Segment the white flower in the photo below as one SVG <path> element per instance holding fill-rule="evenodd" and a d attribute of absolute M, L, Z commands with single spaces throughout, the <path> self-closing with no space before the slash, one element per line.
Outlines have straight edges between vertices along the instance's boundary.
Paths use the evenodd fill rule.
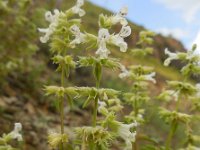
<path fill-rule="evenodd" d="M 22 140 L 22 135 L 20 133 L 21 129 L 22 131 L 22 127 L 21 123 L 15 123 L 14 130 L 9 134 L 12 138 L 13 139 L 17 139 L 18 141 L 22 141 L 23 139 Z"/>
<path fill-rule="evenodd" d="M 58 16 L 59 18 L 60 13 L 58 9 L 55 9 L 54 11 L 54 15 L 49 11 L 48 10 L 45 14 L 45 19 L 51 23 L 55 22 L 56 19 L 57 21 Z"/>
<path fill-rule="evenodd" d="M 131 30 L 130 26 L 123 26 L 120 31 L 119 34 L 120 37 L 125 38 L 131 35 Z"/>
<path fill-rule="evenodd" d="M 98 103 L 99 107 L 98 108 L 98 112 L 103 114 L 107 114 L 108 112 L 108 110 L 106 108 L 107 105 L 106 104 L 104 101 L 100 101 L 99 99 Z"/>
<path fill-rule="evenodd" d="M 156 74 L 157 73 L 153 72 L 149 74 L 143 76 L 144 78 L 144 80 L 152 81 L 155 85 L 156 81 L 154 78 Z"/>
<path fill-rule="evenodd" d="M 121 30 L 118 34 L 114 35 L 111 36 L 110 41 L 111 43 L 119 47 L 120 47 L 120 51 L 122 52 L 126 52 L 128 47 L 126 41 L 125 43 L 124 38 L 128 37 L 131 33 L 131 29 L 130 26 L 123 26 Z"/>
<path fill-rule="evenodd" d="M 85 40 L 85 35 L 82 33 L 81 32 L 78 26 L 77 25 L 73 25 L 70 29 L 73 34 L 74 34 L 75 38 L 74 40 L 70 42 L 71 47 L 74 48 L 76 44 L 79 44 L 84 42 Z"/>
<path fill-rule="evenodd" d="M 108 29 L 105 29 L 103 28 L 99 30 L 98 37 L 98 51 L 97 49 L 96 54 L 100 56 L 100 58 L 107 58 L 110 53 L 111 52 L 107 49 L 106 44 L 110 36 Z"/>
<path fill-rule="evenodd" d="M 82 8 L 81 10 L 81 6 L 85 5 L 84 4 L 84 0 L 77 0 L 77 2 L 75 6 L 73 7 L 72 8 L 73 13 L 76 14 L 77 14 L 81 17 L 85 15 L 85 12 Z"/>
<path fill-rule="evenodd" d="M 114 24 L 120 23 L 122 25 L 127 25 L 128 23 L 126 19 L 125 18 L 128 12 L 128 8 L 127 7 L 123 7 L 120 11 L 120 12 L 116 14 L 116 15 L 111 17 L 111 23 Z"/>
<path fill-rule="evenodd" d="M 137 125 L 138 125 L 136 121 L 134 123 L 128 124 L 123 124 L 121 123 L 118 130 L 118 135 L 124 140 L 126 144 L 126 148 L 124 149 L 128 150 L 132 150 L 132 142 L 136 142 L 135 141 L 136 132 L 132 132 L 129 130 L 133 127 L 137 127 Z"/>
<path fill-rule="evenodd" d="M 125 78 L 129 76 L 130 76 L 130 72 L 127 70 L 125 66 L 121 65 L 120 66 L 121 71 L 122 71 L 119 75 L 120 78 Z"/>
<path fill-rule="evenodd" d="M 45 14 L 45 18 L 49 23 L 50 21 L 50 24 L 48 28 L 38 28 L 39 32 L 45 33 L 45 35 L 41 37 L 40 36 L 40 40 L 42 43 L 46 43 L 49 39 L 50 37 L 56 29 L 56 28 L 58 25 L 59 16 L 64 14 L 62 12 L 58 12 L 60 11 L 56 9 L 54 11 L 54 15 L 49 11 L 48 10 Z"/>
<path fill-rule="evenodd" d="M 164 62 L 164 65 L 167 66 L 171 63 L 172 60 L 178 59 L 178 55 L 175 53 L 170 52 L 166 47 L 165 52 L 165 54 L 169 56 L 168 57 Z"/>

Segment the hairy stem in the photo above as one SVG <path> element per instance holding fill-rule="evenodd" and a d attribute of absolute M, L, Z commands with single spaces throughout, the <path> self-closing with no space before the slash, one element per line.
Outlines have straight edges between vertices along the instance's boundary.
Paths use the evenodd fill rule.
<path fill-rule="evenodd" d="M 138 105 L 137 105 L 137 98 L 135 99 L 135 101 L 134 101 L 134 111 L 135 111 L 135 117 L 137 117 L 138 114 Z M 135 142 L 132 143 L 132 150 L 138 150 L 138 146 L 137 146 L 137 136 L 135 137 Z M 135 91 L 135 93 L 137 95 L 137 91 Z M 137 96 L 136 96 L 137 97 Z"/>
<path fill-rule="evenodd" d="M 93 122 L 92 120 L 93 127 L 96 127 L 96 123 L 98 110 L 98 103 L 99 95 L 96 95 L 94 102 L 94 106 L 93 115 Z M 100 78 L 98 79 L 97 77 L 96 80 L 96 87 L 98 90 L 100 86 Z M 101 72 L 100 70 L 100 75 L 99 75 L 101 78 Z"/>
<path fill-rule="evenodd" d="M 61 134 L 64 134 L 64 97 L 61 97 L 60 100 L 60 115 L 61 129 Z M 64 82 L 65 76 L 64 69 L 62 66 L 61 79 L 61 86 L 64 87 Z M 64 145 L 62 141 L 61 146 L 61 150 L 64 150 Z"/>
<path fill-rule="evenodd" d="M 174 135 L 178 126 L 178 124 L 175 120 L 174 122 L 172 122 L 169 134 L 168 133 L 168 137 L 166 141 L 166 150 L 170 150 L 171 146 L 171 142 Z"/>
<path fill-rule="evenodd" d="M 94 108 L 93 117 L 93 127 L 96 127 L 97 114 L 98 106 L 98 96 L 96 96 L 94 104 Z"/>
<path fill-rule="evenodd" d="M 96 127 L 97 117 L 98 109 L 98 105 L 99 95 L 96 95 L 94 102 L 94 106 L 93 115 L 92 123 L 93 127 Z M 100 85 L 101 72 L 100 70 L 99 78 L 98 79 L 96 75 L 95 79 L 96 77 L 96 88 L 99 89 Z M 90 148 L 92 149 L 90 150 L 95 150 L 96 145 L 95 144 L 93 141 Z M 101 66 L 100 69 L 101 71 Z"/>

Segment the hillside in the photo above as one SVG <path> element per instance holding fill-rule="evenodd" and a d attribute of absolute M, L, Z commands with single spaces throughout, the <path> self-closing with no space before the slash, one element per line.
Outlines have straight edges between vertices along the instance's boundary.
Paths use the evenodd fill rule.
<path fill-rule="evenodd" d="M 40 49 L 36 53 L 33 58 L 32 68 L 25 72 L 16 74 L 16 73 L 9 74 L 6 78 L 7 83 L 1 88 L 0 107 L 0 122 L 1 126 L 0 135 L 5 131 L 9 131 L 12 127 L 13 122 L 23 122 L 24 131 L 23 133 L 25 137 L 26 144 L 24 149 L 27 150 L 43 149 L 47 150 L 46 139 L 47 127 L 54 128 L 58 126 L 59 122 L 58 116 L 56 119 L 56 111 L 53 104 L 51 103 L 52 99 L 44 96 L 43 87 L 44 85 L 55 84 L 59 82 L 59 78 L 57 74 L 54 73 L 55 67 L 50 60 L 49 46 L 41 44 L 37 39 L 36 43 Z M 120 59 L 125 65 L 138 64 L 152 66 L 154 67 L 157 73 L 156 77 L 158 81 L 156 85 L 151 85 L 152 96 L 158 94 L 165 83 L 165 79 L 182 80 L 178 70 L 180 64 L 176 62 L 173 68 L 167 68 L 162 65 L 164 58 L 164 50 L 167 46 L 171 51 L 186 51 L 181 42 L 171 37 L 166 37 L 157 34 L 155 37 L 155 42 L 153 46 L 154 52 L 152 55 L 144 57 L 136 57 L 131 54 L 131 49 L 135 48 L 139 37 L 139 32 L 146 28 L 131 22 L 130 23 L 133 33 L 127 40 L 130 49 L 126 54 L 122 55 L 117 51 L 114 52 L 114 57 L 120 58 Z M 44 20 L 44 14 L 46 10 L 52 10 L 56 7 L 62 10 L 64 10 L 74 5 L 74 0 L 49 1 L 49 0 L 40 1 L 34 0 L 31 7 L 31 20 L 35 23 L 37 27 L 45 27 L 46 23 Z M 98 15 L 101 13 L 108 14 L 112 14 L 111 12 L 87 2 L 84 8 L 88 14 L 83 19 L 82 24 L 88 32 L 96 33 L 98 28 Z M 69 85 L 70 84 L 78 86 L 82 85 L 86 85 L 90 86 L 94 85 L 94 81 L 91 76 L 91 69 L 76 69 L 70 77 Z M 66 125 L 75 126 L 78 124 L 88 124 L 83 120 L 87 120 L 89 110 L 84 112 L 77 107 L 73 111 L 68 113 L 66 120 Z M 105 70 L 106 76 L 102 86 L 107 87 L 112 87 L 118 90 L 127 91 L 127 83 L 121 81 L 116 77 L 116 73 L 110 73 Z M 119 30 L 118 26 L 115 30 Z M 37 37 L 39 40 L 39 32 Z M 67 108 L 65 112 L 68 112 Z"/>

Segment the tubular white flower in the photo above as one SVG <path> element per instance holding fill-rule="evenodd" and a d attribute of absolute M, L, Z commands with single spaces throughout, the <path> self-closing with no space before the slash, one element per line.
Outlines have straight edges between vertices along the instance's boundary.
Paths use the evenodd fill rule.
<path fill-rule="evenodd" d="M 98 112 L 103 114 L 107 114 L 108 112 L 108 110 L 106 108 L 107 105 L 106 104 L 104 101 L 100 101 L 99 99 L 98 103 L 99 107 L 98 108 Z"/>
<path fill-rule="evenodd" d="M 126 144 L 126 148 L 124 149 L 129 150 L 133 149 L 132 148 L 132 142 L 136 141 L 135 140 L 136 132 L 132 132 L 129 130 L 133 127 L 137 127 L 138 125 L 136 121 L 134 123 L 128 124 L 123 124 L 121 123 L 118 130 L 118 135 L 124 140 Z"/>
<path fill-rule="evenodd" d="M 155 85 L 156 81 L 154 78 L 156 74 L 157 73 L 153 72 L 149 74 L 143 76 L 145 80 L 152 81 Z"/>
<path fill-rule="evenodd" d="M 126 19 L 125 18 L 128 12 L 128 8 L 127 7 L 123 7 L 120 11 L 120 12 L 116 14 L 116 15 L 111 17 L 111 23 L 114 24 L 120 23 L 122 25 L 127 25 L 128 23 Z"/>
<path fill-rule="evenodd" d="M 122 71 L 119 75 L 120 78 L 125 78 L 130 76 L 130 72 L 127 70 L 125 66 L 121 65 L 120 66 L 121 71 Z"/>
<path fill-rule="evenodd" d="M 123 26 L 121 30 L 118 34 L 114 35 L 111 36 L 110 41 L 111 43 L 119 47 L 120 47 L 120 51 L 122 52 L 126 52 L 128 47 L 126 41 L 125 43 L 124 38 L 128 37 L 131 33 L 131 29 L 130 26 Z"/>
<path fill-rule="evenodd" d="M 120 37 L 125 38 L 131 35 L 131 30 L 130 26 L 123 26 L 120 31 L 119 34 Z"/>
<path fill-rule="evenodd" d="M 85 34 L 81 33 L 81 32 L 78 26 L 77 25 L 73 25 L 70 29 L 73 34 L 74 34 L 75 38 L 74 40 L 70 42 L 71 47 L 74 48 L 76 44 L 79 44 L 84 42 L 85 40 Z"/>
<path fill-rule="evenodd" d="M 55 21 L 55 19 L 57 19 L 59 17 L 60 13 L 58 9 L 54 9 L 54 15 L 49 11 L 48 10 L 45 14 L 45 19 L 51 23 Z"/>
<path fill-rule="evenodd" d="M 23 139 L 22 140 L 22 135 L 20 133 L 21 129 L 22 131 L 22 127 L 21 123 L 15 123 L 14 130 L 9 134 L 12 138 L 13 139 L 17 139 L 18 141 L 22 141 Z"/>
<path fill-rule="evenodd" d="M 99 30 L 98 37 L 98 51 L 97 49 L 96 54 L 100 56 L 100 58 L 107 58 L 110 53 L 111 52 L 107 49 L 106 44 L 110 36 L 108 29 L 105 29 L 103 28 Z"/>
<path fill-rule="evenodd" d="M 108 29 L 103 28 L 99 30 L 98 37 L 99 41 L 107 41 L 109 39 L 110 35 L 109 31 L 108 30 Z"/>
<path fill-rule="evenodd" d="M 77 14 L 81 17 L 85 15 L 85 12 L 82 8 L 81 10 L 81 6 L 85 5 L 84 4 L 84 0 L 77 0 L 77 2 L 75 6 L 73 7 L 72 8 L 73 13 L 76 14 Z"/>
<path fill-rule="evenodd" d="M 123 17 L 125 17 L 128 13 L 128 7 L 124 6 L 126 7 L 121 8 L 120 12 L 118 13 Z"/>
<path fill-rule="evenodd" d="M 43 43 L 46 43 L 50 38 L 50 37 L 56 29 L 56 28 L 58 25 L 59 16 L 64 13 L 60 12 L 58 11 L 60 10 L 55 9 L 54 11 L 54 15 L 49 11 L 48 10 L 45 14 L 45 18 L 49 23 L 50 21 L 50 24 L 48 28 L 38 28 L 38 31 L 44 33 L 45 33 L 45 35 L 40 37 L 40 41 Z"/>
<path fill-rule="evenodd" d="M 116 45 L 116 46 L 120 47 L 120 51 L 122 52 L 126 52 L 127 50 L 127 44 L 121 36 L 120 37 L 118 33 L 117 35 L 112 35 L 110 40 L 112 44 Z"/>
<path fill-rule="evenodd" d="M 175 53 L 170 52 L 167 47 L 165 50 L 165 54 L 169 56 L 168 57 L 164 62 L 164 65 L 167 66 L 171 63 L 172 60 L 178 59 L 178 55 Z"/>

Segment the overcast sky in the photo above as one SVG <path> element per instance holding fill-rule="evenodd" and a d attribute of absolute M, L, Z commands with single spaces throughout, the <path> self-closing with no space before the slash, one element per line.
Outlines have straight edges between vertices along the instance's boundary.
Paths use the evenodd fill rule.
<path fill-rule="evenodd" d="M 113 11 L 113 12 L 117 12 L 122 6 L 128 6 L 129 10 L 128 19 L 149 29 L 163 34 L 164 35 L 172 35 L 176 38 L 182 41 L 187 48 L 191 46 L 194 42 L 198 44 L 200 49 L 200 0 L 89 0 L 92 2 L 103 7 Z M 134 33 L 134 28 L 133 31 Z"/>

